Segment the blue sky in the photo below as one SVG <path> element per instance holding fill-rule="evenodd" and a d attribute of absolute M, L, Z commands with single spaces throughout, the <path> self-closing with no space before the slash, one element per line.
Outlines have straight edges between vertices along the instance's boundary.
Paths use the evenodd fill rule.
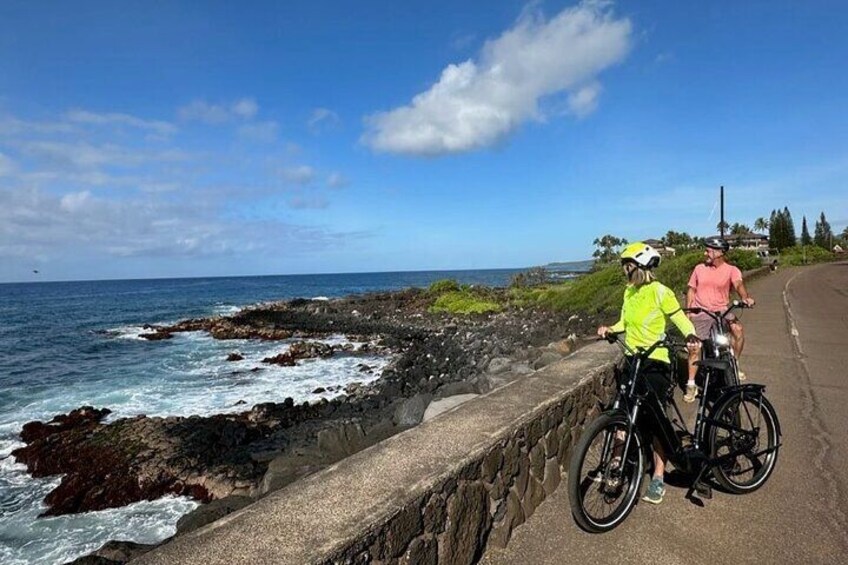
<path fill-rule="evenodd" d="M 842 2 L 449 2 L 437 0 L 400 2 L 167 2 L 5 2 L 0 5 L 0 281 L 53 280 L 519 267 L 590 257 L 593 239 L 608 232 L 631 240 L 660 236 L 670 229 L 704 235 L 715 232 L 718 185 L 725 185 L 728 221 L 749 223 L 777 208 L 790 207 L 798 229 L 805 214 L 811 227 L 822 210 L 838 233 L 848 224 L 848 80 L 843 68 L 848 57 L 848 7 Z"/>

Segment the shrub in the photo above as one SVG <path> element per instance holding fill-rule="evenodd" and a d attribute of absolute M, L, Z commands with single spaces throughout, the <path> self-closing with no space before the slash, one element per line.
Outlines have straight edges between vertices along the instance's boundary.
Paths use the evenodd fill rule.
<path fill-rule="evenodd" d="M 610 311 L 614 310 L 620 306 L 626 280 L 619 265 L 614 264 L 580 277 L 562 285 L 555 285 L 545 290 L 539 297 L 539 305 L 556 310 L 579 311 L 594 313 Z"/>
<path fill-rule="evenodd" d="M 502 310 L 502 306 L 496 302 L 476 296 L 471 292 L 467 291 L 451 291 L 440 295 L 430 308 L 430 312 L 445 312 L 455 314 L 480 314 L 490 312 L 497 312 Z"/>
<path fill-rule="evenodd" d="M 836 258 L 835 254 L 818 246 L 812 245 L 806 246 L 795 246 L 784 249 L 778 259 L 780 265 L 797 266 L 832 261 Z"/>
<path fill-rule="evenodd" d="M 693 251 L 665 259 L 657 269 L 655 273 L 657 280 L 673 290 L 678 294 L 686 292 L 689 279 L 693 270 L 697 264 L 703 261 L 704 255 L 702 251 Z"/>
<path fill-rule="evenodd" d="M 460 290 L 460 287 L 457 281 L 453 279 L 442 279 L 434 282 L 428 287 L 428 293 L 435 295 L 442 294 L 448 292 L 455 292 Z"/>
<path fill-rule="evenodd" d="M 762 261 L 755 251 L 737 249 L 733 249 L 728 254 L 728 261 L 737 267 L 742 271 L 752 270 L 763 266 Z"/>
<path fill-rule="evenodd" d="M 543 285 L 547 283 L 549 278 L 549 272 L 543 267 L 535 267 L 531 269 L 512 276 L 510 283 L 510 287 L 522 287 Z"/>

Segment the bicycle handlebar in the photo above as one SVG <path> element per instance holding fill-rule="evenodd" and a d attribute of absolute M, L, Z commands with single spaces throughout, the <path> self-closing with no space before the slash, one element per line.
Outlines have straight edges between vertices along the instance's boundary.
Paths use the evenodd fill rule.
<path fill-rule="evenodd" d="M 723 318 L 733 310 L 739 308 L 737 309 L 754 308 L 743 302 L 735 299 L 724 312 L 714 312 L 698 307 L 686 308 L 682 308 L 683 312 L 696 314 L 703 313 L 708 315 L 717 321 L 722 318 Z"/>
<path fill-rule="evenodd" d="M 599 341 L 604 340 L 610 343 L 617 343 L 629 353 L 634 356 L 640 356 L 647 359 L 658 347 L 666 347 L 676 349 L 686 348 L 686 344 L 680 343 L 665 337 L 659 340 L 647 348 L 639 347 L 634 350 L 627 345 L 619 336 L 624 335 L 625 332 L 609 332 L 604 336 L 599 338 Z"/>

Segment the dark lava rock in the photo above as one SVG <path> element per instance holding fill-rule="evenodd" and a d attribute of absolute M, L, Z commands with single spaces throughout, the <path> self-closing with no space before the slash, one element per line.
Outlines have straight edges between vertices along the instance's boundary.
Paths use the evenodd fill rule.
<path fill-rule="evenodd" d="M 181 535 L 195 530 L 244 507 L 253 502 L 252 498 L 244 496 L 229 496 L 221 499 L 212 501 L 207 504 L 202 505 L 193 511 L 181 517 L 177 523 L 177 535 Z"/>
<path fill-rule="evenodd" d="M 284 352 L 272 357 L 267 357 L 262 360 L 263 363 L 274 364 L 282 366 L 293 366 L 297 364 L 293 356 L 288 352 Z"/>
<path fill-rule="evenodd" d="M 228 355 L 226 360 L 230 362 L 239 361 L 244 359 L 244 356 L 237 352 L 233 352 Z"/>
<path fill-rule="evenodd" d="M 433 395 L 481 390 L 480 380 L 486 369 L 504 370 L 503 377 L 532 369 L 529 363 L 553 361 L 553 354 L 543 359 L 539 349 L 558 349 L 553 346 L 571 334 L 586 333 L 602 320 L 527 309 L 508 308 L 500 313 L 464 317 L 429 313 L 434 297 L 424 290 L 410 289 L 323 301 L 296 300 L 247 308 L 232 316 L 186 320 L 167 327 L 151 326 L 142 337 L 152 340 L 166 339 L 178 332 L 203 331 L 218 339 L 302 340 L 291 344 L 288 350 L 263 362 L 292 366 L 300 359 L 323 358 L 335 355 L 354 356 L 391 355 L 391 360 L 378 379 L 367 384 L 355 383 L 345 386 L 346 398 L 298 403 L 288 397 L 281 403 L 261 403 L 242 413 L 205 417 L 127 418 L 103 425 L 102 420 L 109 410 L 84 407 L 47 422 L 29 422 L 21 432 L 26 445 L 12 453 L 35 476 L 62 475 L 61 484 L 47 496 L 48 516 L 102 509 L 158 498 L 167 493 L 184 494 L 205 502 L 235 496 L 255 496 L 316 470 L 419 421 L 421 409 Z M 360 345 L 332 345 L 314 341 L 342 333 Z M 373 372 L 371 365 L 362 362 L 358 369 Z M 506 293 L 506 289 L 489 289 L 493 296 Z M 304 465 L 306 452 L 314 454 Z M 276 470 L 266 476 L 270 464 Z"/>
<path fill-rule="evenodd" d="M 65 565 L 100 565 L 123 564 L 150 551 L 158 546 L 153 544 L 143 544 L 127 541 L 109 541 L 96 551 L 68 563 Z"/>

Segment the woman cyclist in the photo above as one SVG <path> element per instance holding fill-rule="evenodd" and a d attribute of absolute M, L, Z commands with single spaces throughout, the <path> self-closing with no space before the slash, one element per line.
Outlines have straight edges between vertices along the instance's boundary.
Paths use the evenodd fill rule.
<path fill-rule="evenodd" d="M 619 321 L 611 327 L 602 326 L 597 329 L 598 336 L 604 337 L 611 332 L 616 333 L 625 332 L 625 344 L 632 349 L 639 347 L 647 348 L 661 339 L 666 330 L 666 318 L 670 319 L 687 339 L 690 357 L 698 356 L 693 346 L 698 343 L 693 324 L 682 311 L 679 303 L 672 290 L 655 280 L 653 271 L 660 263 L 661 258 L 656 250 L 641 241 L 626 246 L 621 255 L 621 265 L 628 280 Z M 641 372 L 647 383 L 662 405 L 666 405 L 672 379 L 669 354 L 665 348 L 656 348 Z M 665 492 L 664 483 L 664 471 L 667 458 L 659 441 L 653 437 L 653 455 L 654 469 L 653 476 L 643 500 L 655 504 L 661 503 Z"/>

